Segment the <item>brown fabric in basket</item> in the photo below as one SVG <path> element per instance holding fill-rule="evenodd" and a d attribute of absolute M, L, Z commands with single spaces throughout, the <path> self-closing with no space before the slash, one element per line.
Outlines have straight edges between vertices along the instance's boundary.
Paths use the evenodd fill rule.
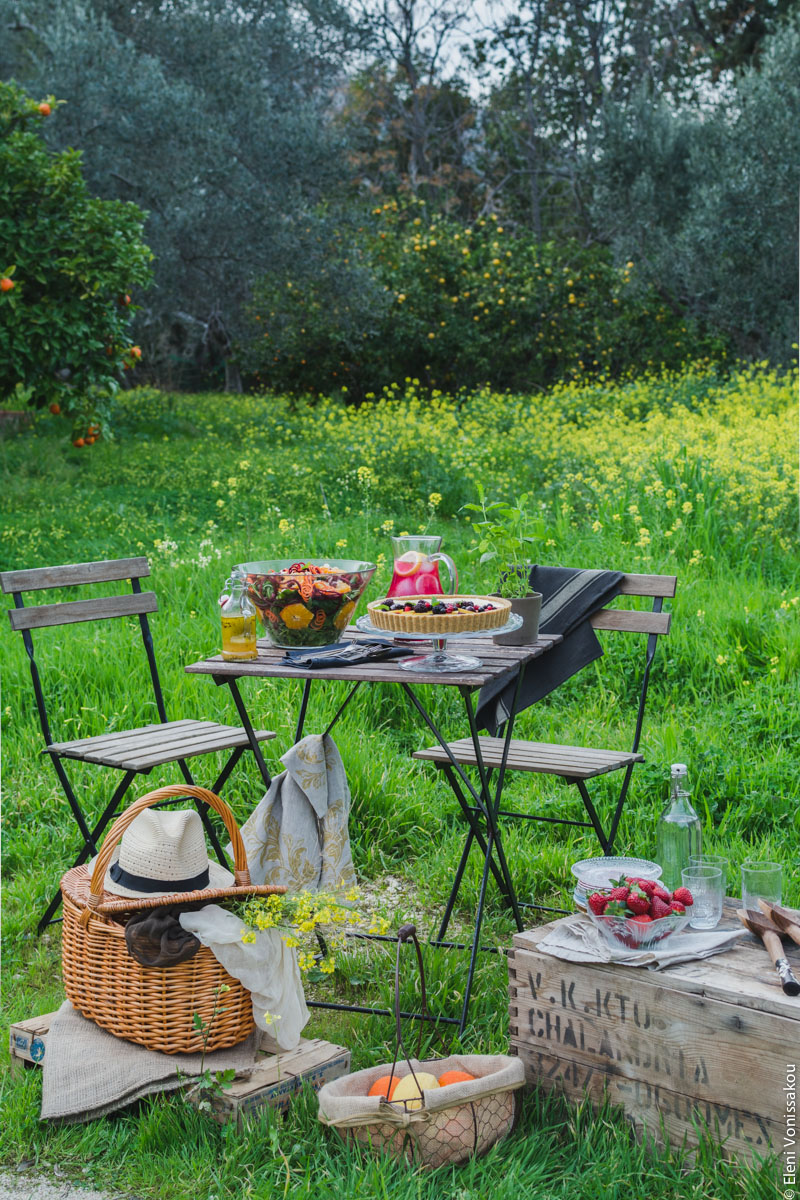
<path fill-rule="evenodd" d="M 179 914 L 187 909 L 184 905 L 168 905 L 156 909 L 144 910 L 132 913 L 125 928 L 125 938 L 128 951 L 135 960 L 145 967 L 165 967 L 187 961 L 201 949 L 201 943 L 195 935 L 184 930 L 178 920 Z"/>
<path fill-rule="evenodd" d="M 168 1055 L 116 1038 L 79 1014 L 66 1000 L 53 1018 L 47 1037 L 47 1048 L 43 1061 L 43 1079 L 41 1119 L 58 1119 L 72 1123 L 87 1122 L 119 1109 L 148 1094 L 175 1090 L 185 1085 L 207 1068 L 213 1072 L 231 1068 L 246 1076 L 254 1067 L 260 1035 L 257 1031 L 236 1046 L 208 1053 L 202 1068 L 202 1054 L 182 1054 Z"/>

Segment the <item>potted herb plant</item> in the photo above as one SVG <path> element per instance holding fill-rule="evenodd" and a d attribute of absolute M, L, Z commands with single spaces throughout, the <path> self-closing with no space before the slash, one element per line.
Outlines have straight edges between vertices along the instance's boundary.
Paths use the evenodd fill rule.
<path fill-rule="evenodd" d="M 478 538 L 471 548 L 481 564 L 494 562 L 498 575 L 497 591 L 503 597 L 511 600 L 512 612 L 522 615 L 523 623 L 519 630 L 495 636 L 495 642 L 506 644 L 521 645 L 536 641 L 543 594 L 530 590 L 531 548 L 541 542 L 545 533 L 545 525 L 542 517 L 529 512 L 529 494 L 520 495 L 515 504 L 498 501 L 487 501 L 483 485 L 478 484 L 478 503 L 466 503 L 462 509 L 479 515 L 471 524 Z"/>

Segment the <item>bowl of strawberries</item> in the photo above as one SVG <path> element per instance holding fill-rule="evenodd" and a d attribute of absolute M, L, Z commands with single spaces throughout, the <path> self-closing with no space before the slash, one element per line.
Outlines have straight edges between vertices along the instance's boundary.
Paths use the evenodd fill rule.
<path fill-rule="evenodd" d="M 682 886 L 671 893 L 656 880 L 626 876 L 612 882 L 611 886 L 591 893 L 587 899 L 588 915 L 610 945 L 616 948 L 641 950 L 650 948 L 688 926 L 693 898 L 690 891 Z"/>

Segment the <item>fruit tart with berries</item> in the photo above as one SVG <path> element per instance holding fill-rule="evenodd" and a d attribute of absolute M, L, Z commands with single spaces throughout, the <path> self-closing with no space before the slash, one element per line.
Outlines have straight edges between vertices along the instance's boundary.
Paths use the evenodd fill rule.
<path fill-rule="evenodd" d="M 498 629 L 507 623 L 511 610 L 510 601 L 497 596 L 463 595 L 422 595 L 380 599 L 367 605 L 370 620 L 376 628 L 402 634 L 421 634 L 433 637 L 456 636 L 461 633 Z"/>

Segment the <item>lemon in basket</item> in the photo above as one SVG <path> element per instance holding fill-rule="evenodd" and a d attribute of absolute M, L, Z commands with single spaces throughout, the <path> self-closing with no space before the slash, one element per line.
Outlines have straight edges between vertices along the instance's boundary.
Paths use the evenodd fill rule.
<path fill-rule="evenodd" d="M 392 1103 L 405 1101 L 405 1107 L 407 1111 L 420 1109 L 423 1103 L 421 1089 L 428 1090 L 440 1087 L 439 1082 L 432 1074 L 425 1072 L 417 1072 L 416 1077 L 410 1073 L 402 1079 L 394 1090 L 392 1097 Z"/>

